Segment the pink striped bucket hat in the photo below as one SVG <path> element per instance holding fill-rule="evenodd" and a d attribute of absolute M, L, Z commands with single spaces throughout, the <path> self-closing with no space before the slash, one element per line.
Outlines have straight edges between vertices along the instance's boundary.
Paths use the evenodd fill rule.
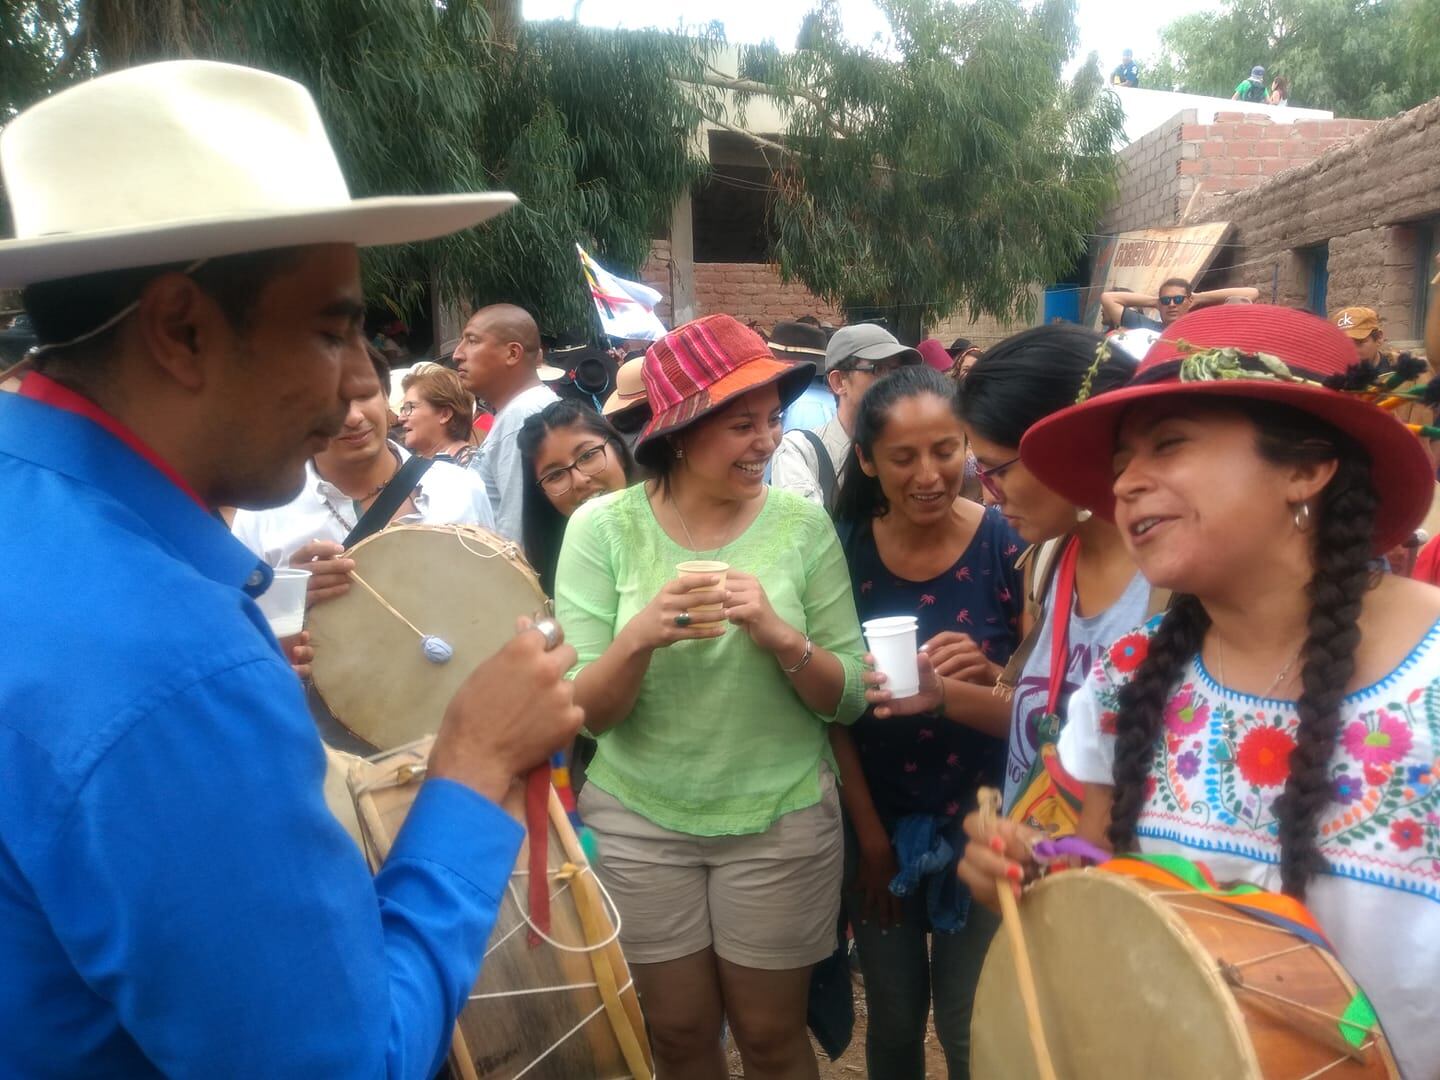
<path fill-rule="evenodd" d="M 681 429 L 748 392 L 771 383 L 778 383 L 782 407 L 799 397 L 814 376 L 815 364 L 808 362 L 781 362 L 771 353 L 763 338 L 731 316 L 719 313 L 684 324 L 650 346 L 643 361 L 642 374 L 653 416 L 636 443 L 636 456 L 643 461 L 651 453 L 661 437 Z"/>

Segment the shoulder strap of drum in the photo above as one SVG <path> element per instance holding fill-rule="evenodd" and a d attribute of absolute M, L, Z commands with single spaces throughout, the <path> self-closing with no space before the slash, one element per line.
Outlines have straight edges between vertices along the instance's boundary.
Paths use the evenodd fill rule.
<path fill-rule="evenodd" d="M 357 522 L 344 541 L 345 548 L 349 549 L 360 541 L 385 528 L 405 500 L 414 491 L 423 475 L 434 462 L 430 459 L 416 454 L 409 457 L 400 467 L 395 475 Z"/>

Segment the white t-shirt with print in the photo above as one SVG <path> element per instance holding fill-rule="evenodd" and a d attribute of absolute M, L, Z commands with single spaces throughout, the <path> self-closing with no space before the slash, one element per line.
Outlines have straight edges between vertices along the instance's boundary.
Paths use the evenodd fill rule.
<path fill-rule="evenodd" d="M 1334 798 L 1319 818 L 1319 848 L 1331 868 L 1308 885 L 1306 902 L 1348 972 L 1371 999 L 1406 1079 L 1433 1080 L 1440 1076 L 1440 774 L 1440 629 L 1440 622 L 1388 677 L 1343 699 L 1339 733 L 1329 770 Z M 1184 668 L 1164 713 L 1164 743 L 1151 770 L 1137 827 L 1140 852 L 1175 854 L 1206 864 L 1219 882 L 1247 882 L 1278 893 L 1281 889 L 1275 799 L 1283 789 L 1298 722 L 1293 702 L 1257 698 L 1221 688 L 1197 657 Z M 1064 768 L 1083 783 L 1112 784 L 1118 692 L 1142 661 L 1157 621 L 1115 643 L 1072 699 L 1058 748 Z"/>

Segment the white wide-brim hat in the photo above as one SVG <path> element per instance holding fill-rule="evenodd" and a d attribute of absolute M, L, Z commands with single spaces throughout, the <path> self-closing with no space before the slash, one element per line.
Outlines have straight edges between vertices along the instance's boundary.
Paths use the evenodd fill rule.
<path fill-rule="evenodd" d="M 82 83 L 31 106 L 0 131 L 0 168 L 11 206 L 16 237 L 0 242 L 0 289 L 123 268 L 168 264 L 284 247 L 331 243 L 371 246 L 423 241 L 469 228 L 507 210 L 519 200 L 507 192 L 352 199 L 313 99 L 300 83 L 253 68 L 206 61 L 178 61 L 142 65 Z"/>

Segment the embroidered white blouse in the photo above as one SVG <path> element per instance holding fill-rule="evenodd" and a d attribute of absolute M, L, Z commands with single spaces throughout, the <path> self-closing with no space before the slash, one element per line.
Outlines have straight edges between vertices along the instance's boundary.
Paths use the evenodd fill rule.
<path fill-rule="evenodd" d="M 1440 627 L 1438 623 L 1395 670 L 1382 680 L 1343 699 L 1337 745 L 1329 767 L 1333 796 L 1319 823 L 1319 846 L 1331 869 L 1311 882 L 1305 900 L 1345 966 L 1373 1002 L 1405 1078 L 1440 1078 L 1440 752 Z M 1177 854 L 1206 864 L 1218 881 L 1243 881 L 1280 892 L 1278 829 L 1273 806 L 1284 785 L 1298 724 L 1293 702 L 1257 698 L 1221 688 L 1197 656 L 1185 669 L 1164 710 L 1164 746 L 1158 746 L 1137 828 L 1141 852 Z M 1083 783 L 1112 784 L 1118 692 L 1142 662 L 1158 620 L 1111 645 L 1071 703 L 1058 747 L 1064 768 Z"/>

